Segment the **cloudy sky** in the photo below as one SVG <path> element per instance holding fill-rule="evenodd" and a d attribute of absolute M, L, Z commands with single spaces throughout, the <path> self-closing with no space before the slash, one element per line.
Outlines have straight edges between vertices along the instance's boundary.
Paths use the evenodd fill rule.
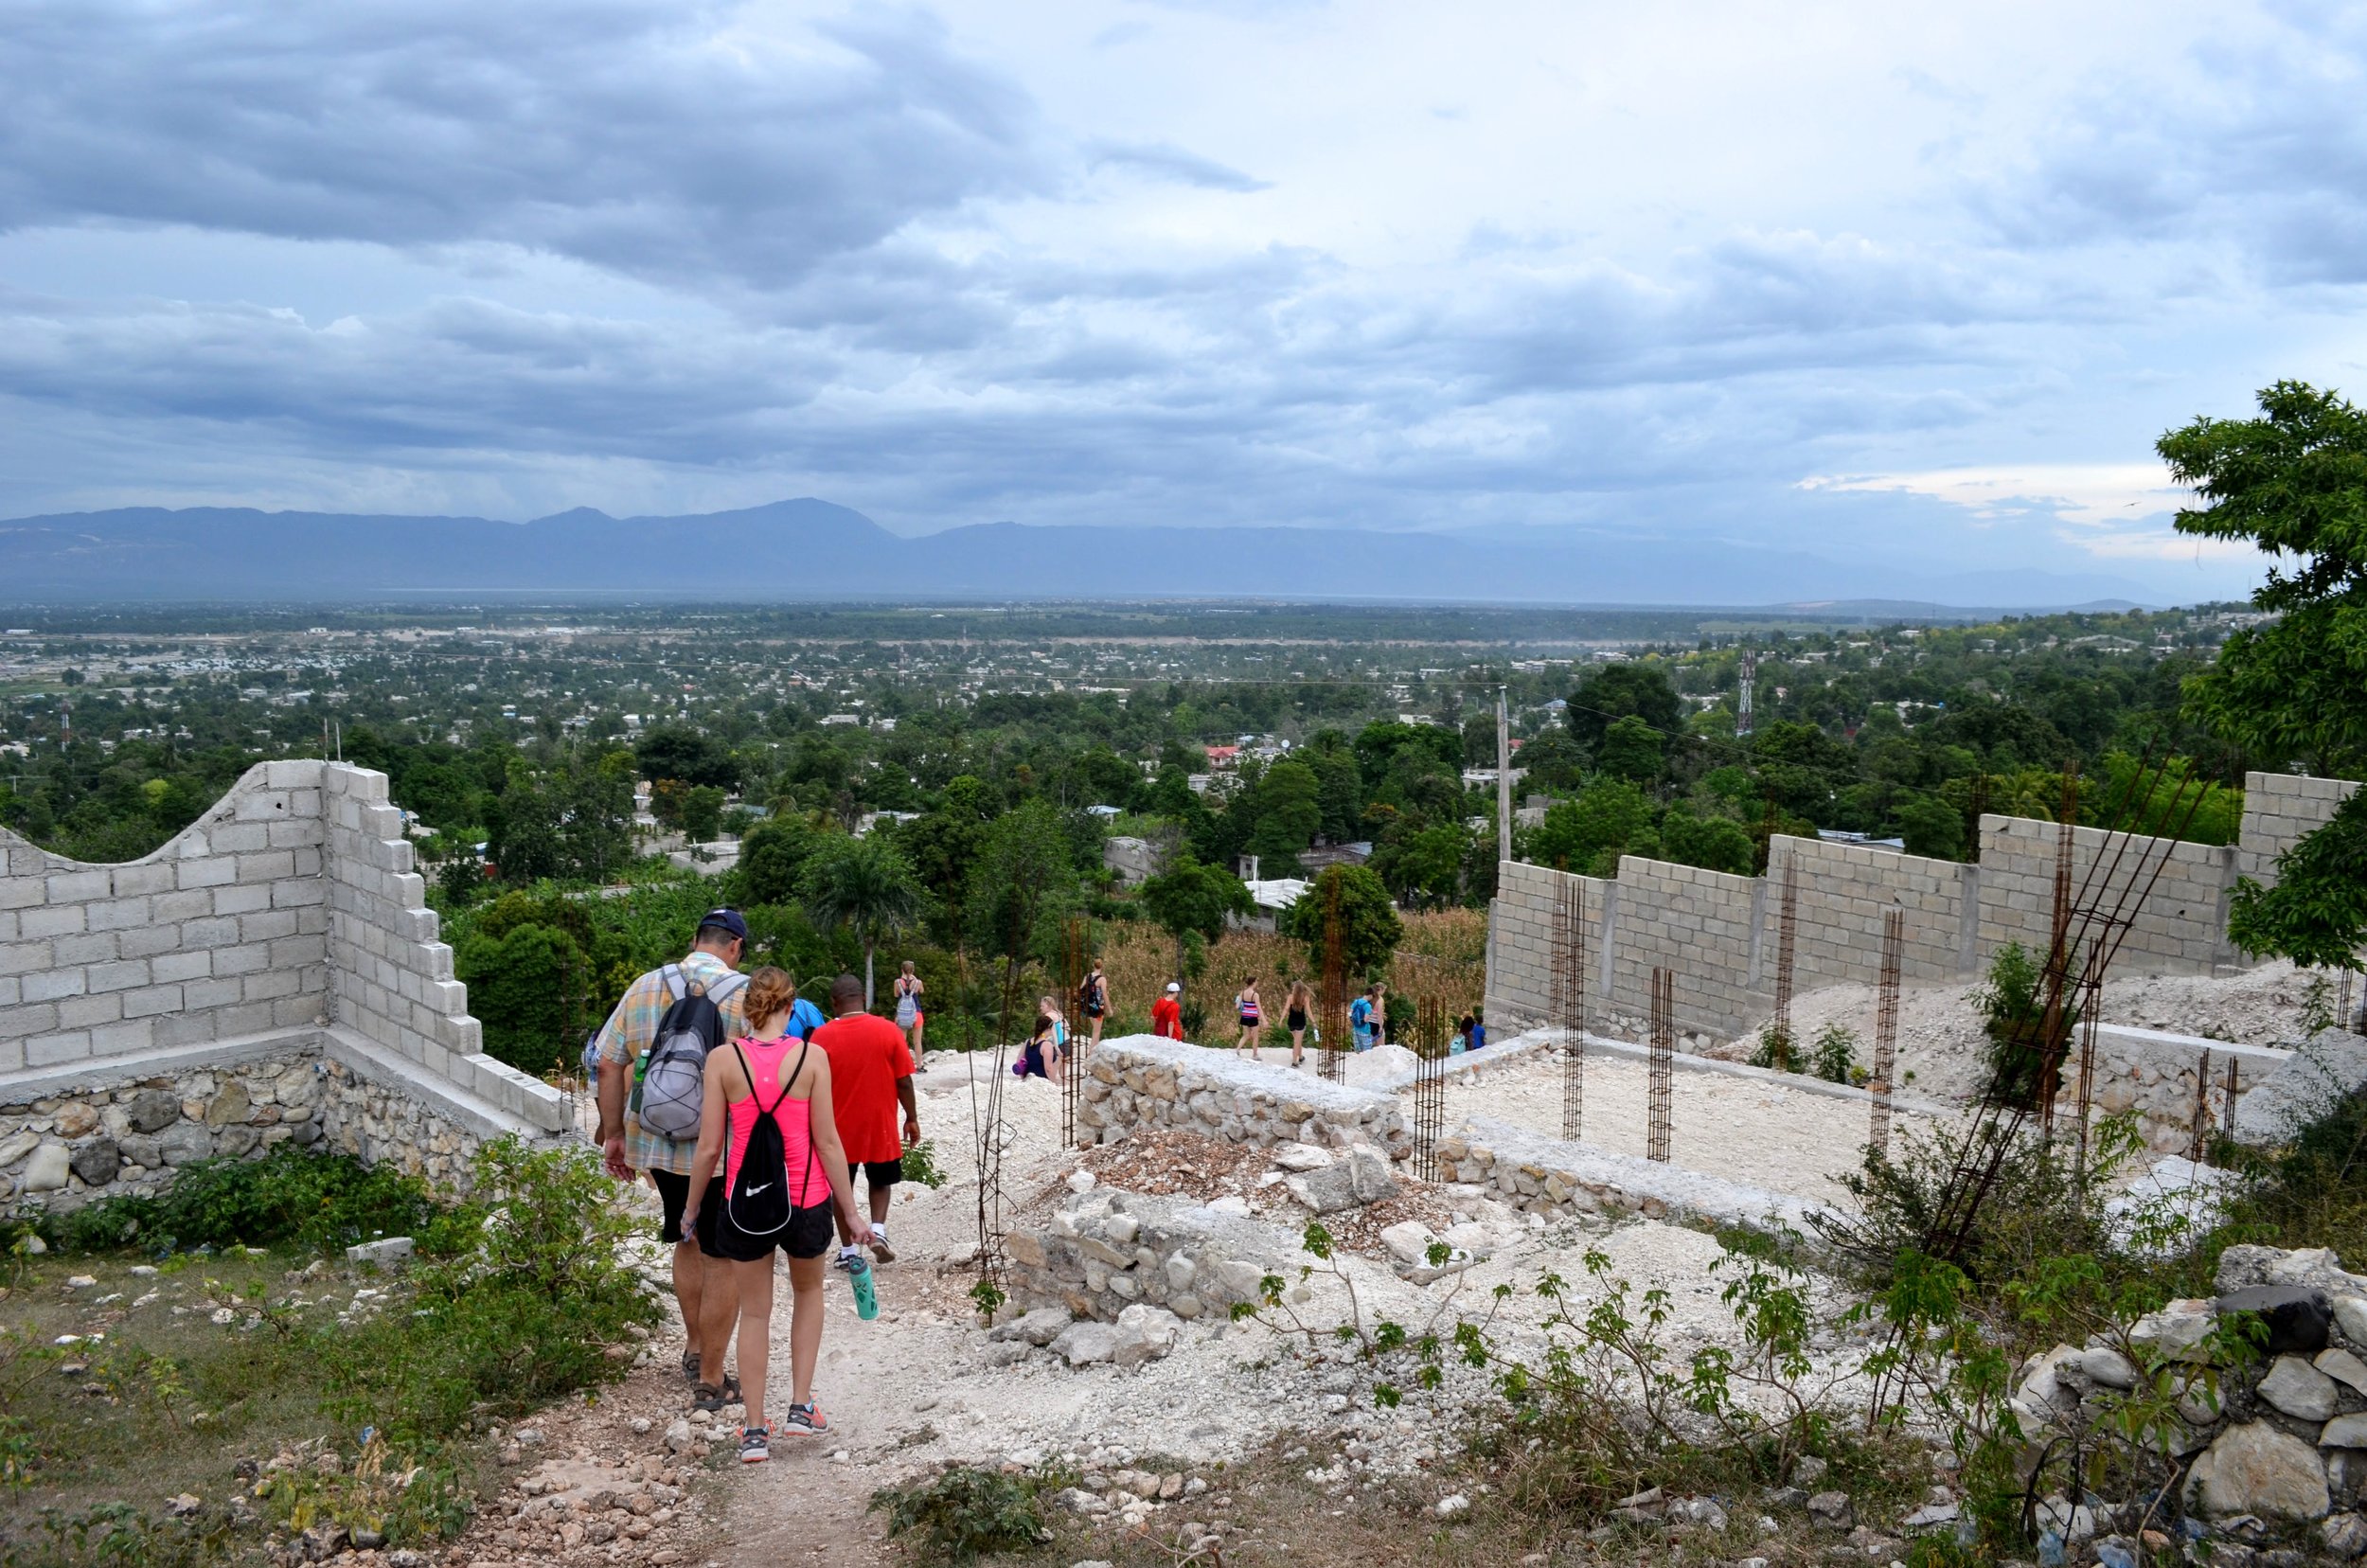
<path fill-rule="evenodd" d="M 1595 4 L 975 0 L 914 7 L 695 4 L 695 0 L 339 0 L 335 5 L 17 0 L 0 35 L 0 513 L 194 503 L 532 516 L 574 506 L 672 513 L 813 493 L 914 533 L 971 522 L 1271 524 L 1616 532 L 1702 549 L 1735 539 L 1929 567 L 2021 565 L 2105 571 L 2180 597 L 2240 586 L 2252 562 L 2173 537 L 2153 438 L 2197 414 L 2235 415 L 2279 376 L 2359 390 L 2367 330 L 2367 12 L 2334 3 Z"/>

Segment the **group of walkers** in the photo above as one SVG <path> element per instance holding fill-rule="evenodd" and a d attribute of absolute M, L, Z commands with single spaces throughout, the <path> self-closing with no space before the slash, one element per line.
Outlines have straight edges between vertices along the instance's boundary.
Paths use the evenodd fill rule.
<path fill-rule="evenodd" d="M 661 1203 L 660 1239 L 671 1247 L 672 1283 L 689 1342 L 681 1362 L 697 1409 L 744 1405 L 739 1455 L 748 1464 L 767 1460 L 774 1435 L 822 1435 L 831 1429 L 812 1392 L 823 1332 L 823 1289 L 832 1267 L 849 1275 L 862 1317 L 877 1312 L 869 1266 L 896 1259 L 887 1226 L 904 1153 L 922 1139 L 913 1075 L 923 1070 L 924 984 L 908 960 L 892 985 L 894 1022 L 869 1012 L 864 980 L 844 972 L 830 984 L 828 1018 L 775 966 L 740 972 L 749 929 L 739 911 L 719 907 L 702 917 L 688 953 L 634 980 L 585 1053 L 597 1070 L 598 1138 L 612 1177 L 650 1182 Z M 1034 1026 L 1012 1071 L 1061 1084 L 1080 1055 L 1097 1047 L 1112 1007 L 1110 982 L 1096 960 L 1074 997 L 1084 1033 L 1073 1036 L 1059 995 L 1040 996 Z M 775 1251 L 788 1256 L 792 1302 L 790 1390 L 776 1427 L 768 1417 Z M 1347 1008 L 1351 1048 L 1367 1051 L 1389 1038 L 1386 988 L 1376 981 Z M 1303 1067 L 1318 998 L 1306 980 L 1290 981 L 1281 1005 L 1294 1067 Z M 1266 1006 L 1254 974 L 1235 993 L 1236 1048 L 1256 1057 Z M 1182 981 L 1169 981 L 1151 1009 L 1153 1035 L 1183 1041 Z M 1457 1049 L 1483 1047 L 1486 1028 L 1475 1008 L 1459 1023 Z M 853 1177 L 864 1177 L 865 1203 L 855 1203 Z M 734 1337 L 739 1341 L 738 1374 L 726 1370 Z"/>
<path fill-rule="evenodd" d="M 865 1249 L 881 1263 L 895 1258 L 886 1225 L 904 1150 L 921 1141 L 911 1042 L 918 1040 L 918 981 L 912 982 L 913 1022 L 903 1026 L 867 1012 L 863 980 L 843 973 L 831 984 L 829 1021 L 773 965 L 739 973 L 749 931 L 739 911 L 719 907 L 703 917 L 687 955 L 636 979 L 596 1036 L 599 1135 L 609 1174 L 620 1180 L 649 1179 L 661 1201 L 661 1240 L 672 1246 L 673 1287 L 690 1342 L 681 1363 L 700 1410 L 744 1404 L 739 1454 L 744 1463 L 764 1462 L 776 1429 L 766 1417 L 775 1250 L 788 1256 L 792 1295 L 790 1393 L 777 1431 L 784 1435 L 822 1435 L 831 1429 L 811 1393 L 823 1328 L 822 1291 L 831 1265 L 852 1277 L 862 1316 L 874 1312 Z M 867 1203 L 856 1205 L 852 1177 L 863 1171 Z M 739 1340 L 738 1377 L 725 1370 L 734 1334 Z"/>

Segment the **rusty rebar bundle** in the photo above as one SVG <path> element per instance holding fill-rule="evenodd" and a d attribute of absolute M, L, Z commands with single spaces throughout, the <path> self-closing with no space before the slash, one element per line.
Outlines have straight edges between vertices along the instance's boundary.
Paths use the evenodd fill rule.
<path fill-rule="evenodd" d="M 1674 971 L 1656 967 L 1652 972 L 1650 1005 L 1649 1078 L 1647 1111 L 1647 1158 L 1664 1163 L 1669 1161 L 1672 1125 L 1672 1083 L 1674 1045 L 1673 1008 Z"/>
<path fill-rule="evenodd" d="M 1771 1064 L 1780 1071 L 1790 1071 L 1797 1054 L 1792 1030 L 1792 1006 L 1798 910 L 1797 860 L 1788 856 L 1781 885 L 1773 1016 L 1770 1025 Z"/>
<path fill-rule="evenodd" d="M 1878 993 L 1873 1071 L 1868 1086 L 1871 1094 L 1869 1159 L 1886 1161 L 1889 1149 L 1905 924 L 1904 911 L 1894 909 L 1886 912 Z"/>
<path fill-rule="evenodd" d="M 1059 991 L 1061 1010 L 1073 1014 L 1062 1067 L 1061 1097 L 1061 1148 L 1074 1149 L 1077 1145 L 1077 1119 L 1082 1077 L 1082 1009 L 1077 1000 L 1082 989 L 1085 971 L 1084 950 L 1086 943 L 1084 920 L 1073 917 L 1064 922 Z"/>
<path fill-rule="evenodd" d="M 2212 1053 L 2207 1047 L 2202 1052 L 2196 1069 L 2196 1092 L 2190 1130 L 2190 1140 L 2187 1157 L 2193 1163 L 2201 1164 L 2208 1152 L 2212 1124 L 2210 1102 Z"/>
<path fill-rule="evenodd" d="M 1344 953 L 1344 930 L 1341 908 L 1341 878 L 1325 878 L 1322 990 L 1318 999 L 1321 1038 L 1316 1059 L 1320 1077 L 1334 1081 L 1344 1080 L 1345 1057 L 1351 1048 L 1348 1025 L 1348 984 Z"/>
<path fill-rule="evenodd" d="M 1559 1031 L 1562 1060 L 1562 1137 L 1573 1140 L 1580 1139 L 1583 1126 L 1586 1000 L 1586 955 L 1583 882 L 1575 877 L 1565 877 L 1557 886 L 1552 922 L 1551 1025 Z"/>
<path fill-rule="evenodd" d="M 1450 1058 L 1447 1041 L 1450 1033 L 1444 1003 L 1433 993 L 1417 997 L 1415 1047 L 1418 1056 L 1414 1095 L 1414 1162 L 1417 1175 L 1426 1182 L 1438 1180 L 1436 1144 L 1443 1131 L 1446 1079 Z"/>

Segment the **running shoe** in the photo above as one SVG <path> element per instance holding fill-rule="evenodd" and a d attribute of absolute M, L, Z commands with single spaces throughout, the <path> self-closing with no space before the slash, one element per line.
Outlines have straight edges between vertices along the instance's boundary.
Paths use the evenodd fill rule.
<path fill-rule="evenodd" d="M 883 1263 L 895 1261 L 896 1255 L 882 1227 L 875 1224 L 872 1228 L 871 1251 L 878 1261 Z"/>
<path fill-rule="evenodd" d="M 782 1421 L 784 1435 L 806 1436 L 827 1435 L 831 1430 L 827 1418 L 815 1403 L 791 1405 Z"/>
<path fill-rule="evenodd" d="M 842 1247 L 831 1264 L 835 1269 L 850 1274 L 862 1273 L 868 1265 L 862 1256 L 859 1249 L 851 1245 Z"/>
<path fill-rule="evenodd" d="M 743 1429 L 739 1450 L 740 1461 L 744 1464 L 758 1464 L 769 1460 L 769 1441 L 770 1430 L 768 1425 Z"/>

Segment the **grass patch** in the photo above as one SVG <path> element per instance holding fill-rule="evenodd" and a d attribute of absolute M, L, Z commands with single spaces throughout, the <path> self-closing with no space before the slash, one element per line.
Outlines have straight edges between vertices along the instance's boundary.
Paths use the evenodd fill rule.
<path fill-rule="evenodd" d="M 254 1552 L 270 1537 L 333 1525 L 388 1546 L 428 1543 L 455 1532 L 468 1518 L 487 1458 L 476 1439 L 489 1422 L 622 1375 L 631 1363 L 632 1329 L 658 1321 L 654 1293 L 621 1259 L 629 1221 L 586 1149 L 530 1149 L 507 1139 L 480 1151 L 471 1203 L 436 1206 L 420 1185 L 332 1156 L 291 1155 L 196 1168 L 164 1200 L 122 1200 L 44 1226 L 57 1249 L 37 1256 L 19 1239 L 0 1306 L 0 1563 L 191 1567 Z M 401 1275 L 343 1264 L 344 1240 L 399 1230 L 422 1242 L 422 1260 Z M 191 1250 L 158 1251 L 195 1233 L 208 1238 Z M 219 1241 L 230 1236 L 271 1240 L 261 1248 Z"/>

